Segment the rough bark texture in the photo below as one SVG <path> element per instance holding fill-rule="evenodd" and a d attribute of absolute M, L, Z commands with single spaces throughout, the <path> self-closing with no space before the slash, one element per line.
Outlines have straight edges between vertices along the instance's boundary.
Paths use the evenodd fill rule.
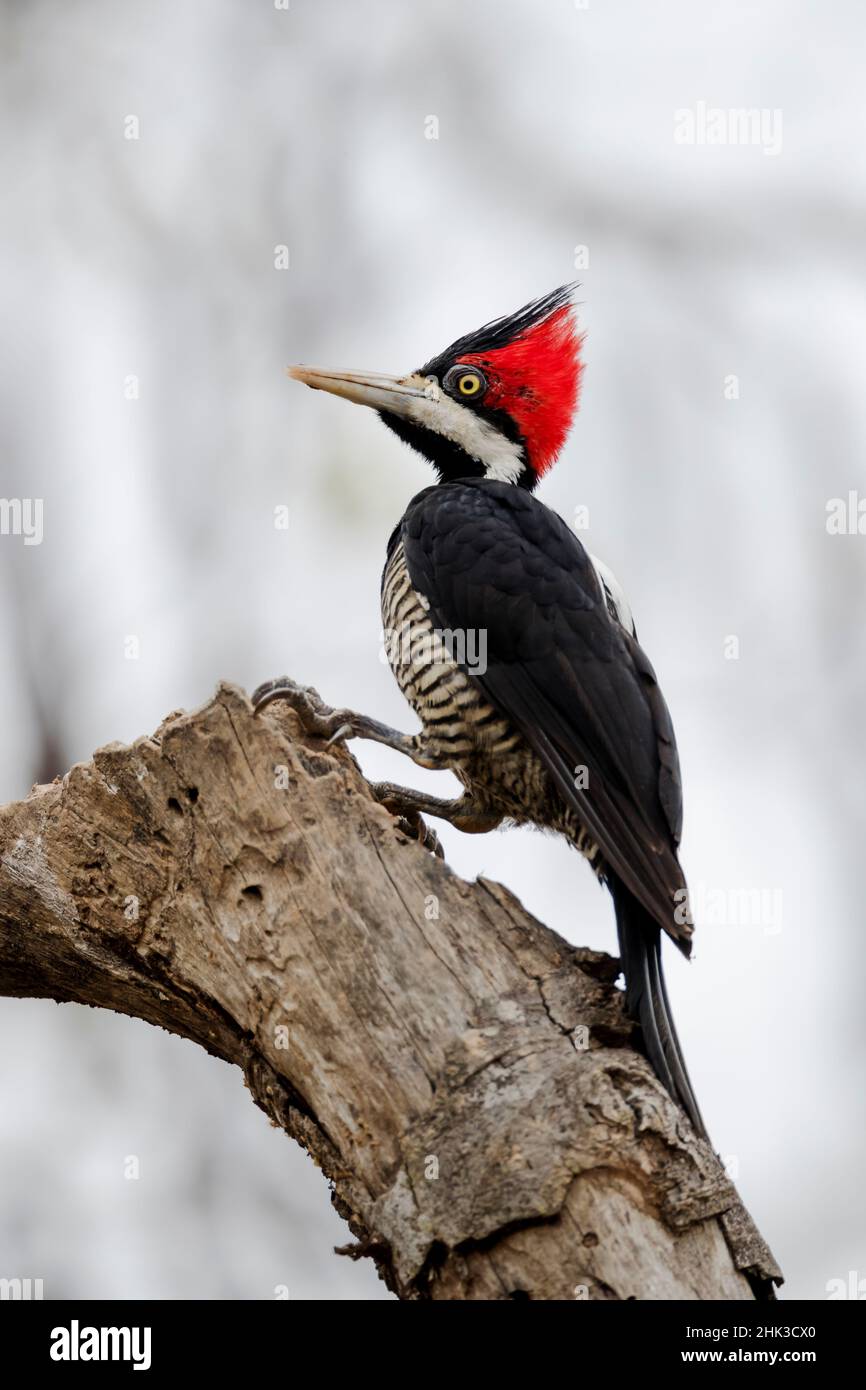
<path fill-rule="evenodd" d="M 615 985 L 617 962 L 602 954 L 573 948 L 536 921 L 499 884 L 463 881 L 412 839 L 371 794 L 350 752 L 308 737 L 290 710 L 274 705 L 255 718 L 244 692 L 224 684 L 204 709 L 170 716 L 153 737 L 105 748 L 61 779 L 0 810 L 0 992 L 100 1005 L 160 1024 L 242 1068 L 253 1097 L 274 1121 L 305 1146 L 333 1185 L 333 1199 L 360 1243 L 347 1253 L 372 1255 L 391 1288 L 404 1298 L 748 1299 L 765 1291 L 779 1270 L 717 1160 L 665 1093 L 638 1052 Z"/>

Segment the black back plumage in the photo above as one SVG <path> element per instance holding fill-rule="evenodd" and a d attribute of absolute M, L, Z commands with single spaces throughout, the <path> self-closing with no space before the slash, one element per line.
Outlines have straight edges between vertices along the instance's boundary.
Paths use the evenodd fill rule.
<path fill-rule="evenodd" d="M 682 816 L 679 767 L 671 720 L 650 662 L 635 639 L 611 619 L 593 564 L 577 537 L 556 514 L 523 489 L 494 481 L 467 479 L 426 489 L 412 500 L 392 541 L 402 539 L 412 585 L 430 602 L 430 618 L 438 628 L 486 631 L 486 671 L 469 674 L 490 701 L 518 728 L 547 768 L 559 792 L 598 844 L 609 877 L 623 884 L 687 955 L 691 928 L 675 910 L 686 885 L 676 855 Z M 589 783 L 583 788 L 576 782 L 576 768 L 586 767 Z"/>

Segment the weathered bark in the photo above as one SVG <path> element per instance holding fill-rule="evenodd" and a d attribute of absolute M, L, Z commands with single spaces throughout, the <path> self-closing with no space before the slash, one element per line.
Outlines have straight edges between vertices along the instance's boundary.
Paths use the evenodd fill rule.
<path fill-rule="evenodd" d="M 752 1299 L 779 1271 L 714 1155 L 693 1133 L 636 1050 L 615 981 L 618 964 L 603 954 L 572 948 L 531 917 L 504 888 L 489 882 L 466 883 L 412 839 L 372 796 L 351 754 L 305 735 L 291 710 L 275 705 L 255 718 L 243 692 L 225 684 L 200 712 L 171 715 L 153 737 L 105 748 L 61 779 L 0 810 L 0 992 L 102 1005 L 158 1024 L 241 1066 L 256 1103 L 309 1151 L 333 1185 L 333 1199 L 360 1243 L 350 1253 L 372 1255 L 391 1288 L 406 1298 Z"/>

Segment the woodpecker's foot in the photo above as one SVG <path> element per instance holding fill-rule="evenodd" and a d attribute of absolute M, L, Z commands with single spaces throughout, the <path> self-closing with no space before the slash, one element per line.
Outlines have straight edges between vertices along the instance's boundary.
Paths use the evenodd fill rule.
<path fill-rule="evenodd" d="M 496 828 L 501 822 L 501 817 L 485 808 L 474 805 L 468 795 L 450 799 L 440 798 L 387 782 L 371 784 L 374 795 L 392 812 L 408 820 L 413 816 L 430 815 L 447 821 L 465 833 L 484 833 Z"/>
<path fill-rule="evenodd" d="M 392 783 L 370 783 L 371 791 L 382 804 L 398 818 L 400 826 L 408 834 L 415 836 L 423 846 L 443 860 L 444 852 L 436 832 L 426 824 L 421 813 L 440 815 L 447 820 L 447 809 L 455 803 L 438 798 L 425 796 L 412 790 Z"/>
<path fill-rule="evenodd" d="M 273 702 L 284 701 L 295 710 L 305 731 L 331 741 L 348 736 L 351 729 L 352 712 L 341 710 L 335 710 L 325 705 L 314 688 L 299 685 L 286 676 L 262 684 L 254 691 L 251 700 L 256 714 Z"/>
<path fill-rule="evenodd" d="M 256 714 L 272 702 L 282 700 L 288 702 L 298 715 L 305 730 L 332 743 L 352 738 L 364 738 L 392 748 L 418 761 L 424 756 L 418 736 L 406 735 L 366 716 L 347 709 L 335 710 L 323 703 L 315 690 L 299 685 L 286 676 L 265 683 L 258 687 L 251 698 Z M 430 766 L 434 765 L 427 760 L 421 765 Z"/>
<path fill-rule="evenodd" d="M 284 676 L 263 683 L 257 687 L 250 697 L 256 714 L 275 700 L 285 700 L 295 709 L 305 727 L 309 727 L 310 732 L 316 732 L 316 720 L 323 715 L 333 713 L 324 703 L 313 688 L 301 686 L 288 677 Z"/>
<path fill-rule="evenodd" d="M 437 834 L 424 820 L 420 814 L 415 813 L 405 816 L 400 816 L 397 821 L 398 827 L 407 835 L 418 840 L 422 847 L 426 849 L 439 859 L 444 860 L 444 850 Z"/>

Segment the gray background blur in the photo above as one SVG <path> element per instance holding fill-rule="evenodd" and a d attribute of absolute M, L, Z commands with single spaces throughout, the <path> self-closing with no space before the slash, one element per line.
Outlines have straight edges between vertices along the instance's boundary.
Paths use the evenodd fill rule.
<path fill-rule="evenodd" d="M 568 518 L 589 507 L 587 542 L 623 583 L 676 720 L 686 787 L 684 862 L 694 889 L 781 893 L 781 922 L 699 923 L 694 963 L 668 957 L 673 1005 L 709 1128 L 798 1297 L 824 1298 L 828 1280 L 866 1273 L 863 1087 L 863 537 L 826 533 L 826 501 L 864 484 L 866 167 L 862 70 L 866 9 L 854 3 L 720 3 L 539 0 L 293 0 L 287 13 L 267 1 L 6 3 L 3 24 L 1 495 L 44 498 L 44 543 L 1 536 L 0 799 L 16 798 L 107 742 L 150 732 L 171 709 L 203 703 L 220 677 L 252 686 L 285 670 L 339 702 L 415 728 L 379 651 L 378 580 L 389 530 L 430 473 L 370 414 L 287 381 L 287 362 L 408 371 L 463 331 L 577 277 L 587 365 L 581 411 L 568 446 L 540 495 Z M 331 1253 L 347 1237 L 319 1173 L 251 1104 L 237 1072 L 141 1022 L 51 1002 L 0 1001 L 0 1276 L 44 1277 L 46 1296 L 269 1297 L 280 1282 L 299 1298 L 382 1298 L 374 1270 Z M 538 916 L 576 942 L 614 950 L 613 912 L 588 871 L 562 843 L 526 832 L 466 838 L 445 827 L 446 853 L 460 872 L 502 878 Z M 674 111 L 699 104 L 782 110 L 783 147 L 683 145 L 674 140 Z M 396 754 L 355 743 L 365 770 L 447 790 L 450 779 L 403 766 Z M 128 1154 L 140 1156 L 141 1180 L 123 1179 Z M 290 270 L 274 269 L 274 246 L 289 246 Z M 273 526 L 278 505 L 291 508 L 287 532 Z M 739 660 L 725 659 L 725 638 L 739 637 Z M 127 636 L 140 639 L 139 660 L 124 658 Z"/>

